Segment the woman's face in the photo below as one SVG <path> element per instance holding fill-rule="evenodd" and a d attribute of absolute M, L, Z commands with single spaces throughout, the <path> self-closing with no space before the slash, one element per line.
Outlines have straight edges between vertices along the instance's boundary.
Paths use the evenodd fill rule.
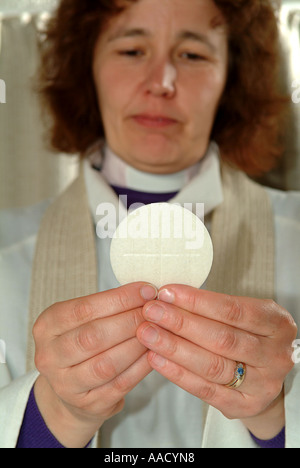
<path fill-rule="evenodd" d="M 111 149 L 133 167 L 143 171 L 160 174 L 178 172 L 194 164 L 202 158 L 206 151 L 219 102 L 226 83 L 228 56 L 228 44 L 226 26 L 221 13 L 212 0 L 140 0 L 131 5 L 117 17 L 111 20 L 98 39 L 94 52 L 93 73 L 106 139 Z"/>

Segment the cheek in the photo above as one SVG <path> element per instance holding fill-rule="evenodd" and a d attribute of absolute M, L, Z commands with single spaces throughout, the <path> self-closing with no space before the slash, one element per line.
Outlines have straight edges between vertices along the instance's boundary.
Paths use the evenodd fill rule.
<path fill-rule="evenodd" d="M 112 70 L 108 67 L 107 71 L 104 67 L 96 79 L 96 85 L 100 109 L 104 119 L 107 114 L 113 114 L 117 118 L 117 114 L 121 114 L 126 108 L 129 101 L 130 103 L 134 94 L 133 90 L 134 86 L 134 79 L 127 74 L 116 69 Z"/>
<path fill-rule="evenodd" d="M 108 107 L 109 107 L 112 94 L 112 92 L 115 88 L 114 83 L 110 80 L 108 76 L 105 72 L 101 71 L 101 73 L 98 73 L 95 78 L 95 82 L 98 99 L 99 105 L 102 115 L 106 113 Z"/>
<path fill-rule="evenodd" d="M 225 80 L 211 73 L 204 73 L 190 80 L 186 77 L 184 89 L 185 95 L 185 100 L 189 103 L 189 107 L 195 115 L 198 120 L 209 120 L 215 116 L 225 84 Z"/>

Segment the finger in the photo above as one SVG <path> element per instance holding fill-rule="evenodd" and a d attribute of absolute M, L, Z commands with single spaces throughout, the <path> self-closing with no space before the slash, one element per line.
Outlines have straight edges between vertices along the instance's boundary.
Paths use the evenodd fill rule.
<path fill-rule="evenodd" d="M 157 354 L 150 351 L 148 355 L 149 362 L 154 369 L 170 381 L 196 397 L 221 411 L 227 418 L 234 419 L 241 419 L 257 414 L 263 410 L 265 403 L 256 399 L 255 396 L 245 394 L 240 391 L 230 389 L 222 385 L 209 382 L 201 377 L 194 374 L 190 371 L 179 365 Z"/>
<path fill-rule="evenodd" d="M 154 323 L 178 336 L 182 337 L 198 346 L 225 358 L 235 361 L 239 360 L 255 367 L 263 367 L 269 364 L 270 352 L 267 341 L 271 340 L 265 338 L 201 316 L 193 314 L 174 305 L 155 301 L 144 306 L 143 312 L 145 319 Z M 161 313 L 157 310 L 159 306 L 161 309 Z M 156 321 L 152 318 L 156 315 Z"/>
<path fill-rule="evenodd" d="M 76 389 L 76 393 L 83 393 L 104 385 L 110 382 L 128 369 L 148 351 L 136 338 L 132 338 L 127 341 L 116 346 L 76 366 L 66 369 L 63 373 L 63 384 L 68 388 Z"/>
<path fill-rule="evenodd" d="M 60 303 L 55 304 L 46 310 L 43 315 L 43 320 L 38 319 L 37 325 L 40 325 L 45 334 L 52 335 L 60 335 L 72 329 L 77 328 L 82 325 L 99 318 L 109 317 L 127 311 L 141 307 L 148 301 L 156 298 L 157 292 L 155 287 L 146 283 L 139 282 L 130 284 L 111 290 L 106 291 L 92 295 Z"/>
<path fill-rule="evenodd" d="M 137 336 L 144 345 L 157 354 L 185 368 L 195 374 L 202 377 L 211 382 L 225 385 L 232 380 L 235 368 L 235 362 L 212 353 L 184 339 L 157 327 L 144 323 L 139 328 L 137 332 Z"/>
<path fill-rule="evenodd" d="M 165 302 L 174 304 L 192 313 L 206 317 L 262 336 L 273 336 L 275 332 L 280 326 L 282 320 L 287 316 L 287 312 L 272 301 L 226 295 L 197 289 L 183 285 L 171 285 L 165 287 L 159 291 L 158 299 Z"/>
<path fill-rule="evenodd" d="M 107 317 L 89 322 L 58 337 L 53 341 L 51 351 L 48 351 L 48 356 L 49 362 L 52 359 L 57 367 L 61 368 L 65 368 L 77 365 L 114 347 L 136 336 L 136 329 L 144 320 L 142 313 L 142 309 L 140 308 L 131 311 L 121 313 L 113 317 Z"/>
<path fill-rule="evenodd" d="M 79 396 L 80 404 L 88 410 L 90 410 L 94 413 L 103 414 L 107 408 L 113 407 L 116 405 L 144 379 L 153 370 L 148 361 L 147 353 L 145 353 L 127 369 L 105 385 L 98 387 Z"/>
<path fill-rule="evenodd" d="M 208 351 L 186 340 L 155 326 L 144 323 L 138 329 L 137 335 L 141 342 L 156 354 L 183 367 L 192 373 L 204 379 L 208 382 L 223 385 L 227 385 L 233 380 L 236 367 L 236 361 L 234 361 Z M 247 366 L 247 378 L 241 387 L 241 391 L 245 393 L 255 393 L 262 389 L 262 377 L 258 370 L 251 366 Z"/>

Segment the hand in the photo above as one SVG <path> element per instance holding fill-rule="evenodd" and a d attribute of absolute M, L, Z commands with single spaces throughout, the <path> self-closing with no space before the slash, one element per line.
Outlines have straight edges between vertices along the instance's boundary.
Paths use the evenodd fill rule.
<path fill-rule="evenodd" d="M 254 421 L 253 417 L 260 415 L 267 417 L 267 409 L 272 408 L 269 431 L 276 431 L 271 436 L 265 425 L 265 438 L 275 437 L 284 425 L 284 421 L 278 421 L 278 432 L 274 425 L 274 414 L 284 414 L 276 407 L 277 403 L 283 406 L 281 395 L 285 378 L 292 368 L 292 341 L 296 338 L 297 328 L 290 314 L 272 301 L 266 301 L 249 298 L 235 297 L 204 291 L 181 285 L 170 285 L 160 291 L 157 300 L 144 305 L 143 313 L 146 321 L 139 326 L 137 335 L 141 343 L 150 349 L 148 357 L 151 366 L 175 384 L 221 411 L 227 418 Z M 244 362 L 247 366 L 246 378 L 239 389 L 233 390 L 225 387 L 233 378 L 236 362 Z"/>
<path fill-rule="evenodd" d="M 41 375 L 35 384 L 35 396 L 40 410 L 48 427 L 61 444 L 70 447 L 84 447 L 90 440 L 104 422 L 123 409 L 125 395 L 133 389 L 152 369 L 147 360 L 146 349 L 136 338 L 137 327 L 143 322 L 142 308 L 146 302 L 156 297 L 157 293 L 154 287 L 139 282 L 91 296 L 55 304 L 45 311 L 38 319 L 33 330 L 36 347 L 35 363 Z"/>

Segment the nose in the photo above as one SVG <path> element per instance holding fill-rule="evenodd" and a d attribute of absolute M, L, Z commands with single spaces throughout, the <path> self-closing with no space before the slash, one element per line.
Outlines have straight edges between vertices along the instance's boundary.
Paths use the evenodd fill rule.
<path fill-rule="evenodd" d="M 147 82 L 147 91 L 153 95 L 157 97 L 165 97 L 170 98 L 174 96 L 176 92 L 176 88 L 177 72 L 176 68 L 171 62 L 165 61 L 154 65 L 151 70 Z"/>

